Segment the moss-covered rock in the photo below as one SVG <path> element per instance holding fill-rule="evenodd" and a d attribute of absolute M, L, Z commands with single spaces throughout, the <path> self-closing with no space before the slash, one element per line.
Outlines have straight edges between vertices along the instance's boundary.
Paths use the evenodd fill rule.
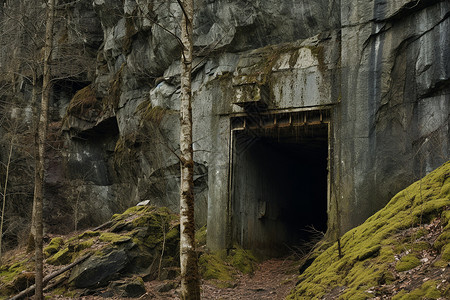
<path fill-rule="evenodd" d="M 122 235 L 110 232 L 104 232 L 99 236 L 99 240 L 102 242 L 106 242 L 110 243 L 117 244 L 123 243 L 131 240 L 131 237 L 127 235 Z"/>
<path fill-rule="evenodd" d="M 396 265 L 396 270 L 400 272 L 409 270 L 414 268 L 421 264 L 420 263 L 419 257 L 418 259 L 417 256 L 413 254 L 408 254 L 400 259 L 400 260 Z"/>
<path fill-rule="evenodd" d="M 392 298 L 392 300 L 409 300 L 432 299 L 436 299 L 441 298 L 442 294 L 437 287 L 437 282 L 433 281 L 428 281 L 424 283 L 423 283 L 421 287 L 414 290 L 410 292 L 409 293 L 403 290 Z"/>
<path fill-rule="evenodd" d="M 179 265 L 179 227 L 178 216 L 170 213 L 168 209 L 149 206 L 136 206 L 112 217 L 110 227 L 103 230 L 89 230 L 69 238 L 57 237 L 52 239 L 45 249 L 47 264 L 56 265 L 66 265 L 87 254 L 92 254 L 88 259 L 71 270 L 70 280 L 73 284 L 60 289 L 61 293 L 70 298 L 74 288 L 95 288 L 100 285 L 106 285 L 109 281 L 121 276 L 132 277 L 138 274 L 144 274 L 148 278 L 155 278 L 159 273 L 161 278 L 172 278 L 178 274 L 177 269 Z M 32 281 L 27 280 L 28 272 L 34 269 L 32 254 L 24 259 L 25 255 L 19 254 L 15 263 L 7 264 L 0 267 L 0 296 L 10 296 L 18 291 L 16 286 L 22 286 Z M 133 294 L 134 288 L 142 287 L 142 282 L 134 282 L 125 288 L 126 293 Z"/>
<path fill-rule="evenodd" d="M 85 239 L 95 237 L 100 235 L 102 233 L 98 231 L 86 230 L 88 231 L 83 232 L 82 234 L 78 235 L 78 239 Z"/>
<path fill-rule="evenodd" d="M 231 252 L 229 258 L 230 262 L 233 267 L 237 269 L 244 274 L 251 274 L 255 271 L 255 267 L 257 260 L 256 258 L 250 250 L 245 250 L 240 247 L 236 247 L 236 249 L 232 251 Z"/>
<path fill-rule="evenodd" d="M 257 260 L 250 250 L 245 250 L 236 245 L 228 254 L 225 250 L 202 254 L 199 259 L 199 269 L 202 279 L 211 280 L 214 285 L 221 288 L 234 286 L 235 275 L 241 273 L 246 274 L 250 274 L 254 272 Z"/>
<path fill-rule="evenodd" d="M 439 236 L 433 244 L 433 246 L 436 250 L 440 250 L 443 246 L 450 243 L 450 230 L 446 230 L 448 231 L 445 231 L 441 234 Z"/>
<path fill-rule="evenodd" d="M 95 255 L 92 256 L 82 263 L 74 268 L 70 275 L 69 282 L 78 288 L 88 288 L 101 286 L 107 284 L 109 280 L 115 278 L 118 274 L 121 271 L 125 268 L 128 262 L 128 257 L 125 250 L 114 250 L 106 255 L 99 256 Z"/>
<path fill-rule="evenodd" d="M 54 237 L 47 246 L 43 249 L 44 257 L 46 257 L 46 258 L 58 252 L 61 247 L 64 243 L 64 240 L 60 237 Z"/>
<path fill-rule="evenodd" d="M 299 277 L 299 283 L 287 298 L 292 299 L 321 298 L 337 286 L 345 287 L 340 295 L 341 299 L 364 299 L 372 296 L 366 291 L 370 288 L 393 280 L 393 276 L 389 272 L 390 267 L 395 266 L 401 270 L 413 268 L 421 262 L 416 256 L 426 245 L 412 241 L 409 237 L 406 242 L 398 233 L 414 228 L 440 218 L 443 222 L 448 223 L 448 208 L 450 204 L 450 161 L 442 166 L 419 181 L 399 193 L 382 209 L 369 218 L 361 225 L 351 230 L 341 237 L 342 259 L 338 255 L 338 247 L 337 242 L 318 255 L 314 262 Z M 448 249 L 444 247 L 448 242 L 448 229 L 445 230 L 432 246 L 437 249 L 442 249 L 442 254 Z M 400 262 L 396 265 L 395 257 L 403 252 L 406 248 L 410 249 L 411 255 L 404 255 Z M 428 234 L 423 231 L 422 235 Z M 420 231 L 415 229 L 415 233 Z"/>
<path fill-rule="evenodd" d="M 57 252 L 56 254 L 51 257 L 47 259 L 46 263 L 53 265 L 64 265 L 69 263 L 72 261 L 73 253 L 74 252 L 70 251 L 68 247 L 65 247 Z"/>
<path fill-rule="evenodd" d="M 128 278 L 124 280 L 113 282 L 108 286 L 108 289 L 112 290 L 115 294 L 121 297 L 129 298 L 130 297 L 139 297 L 146 293 L 144 282 L 142 278 L 138 276 L 134 276 L 136 277 Z"/>
<path fill-rule="evenodd" d="M 2 299 L 6 296 L 11 296 L 9 295 L 15 294 L 21 291 L 25 288 L 34 283 L 34 263 L 32 258 L 25 258 L 11 264 L 5 264 L 0 267 L 0 299 Z"/>
<path fill-rule="evenodd" d="M 450 244 L 446 244 L 442 249 L 441 253 L 442 257 L 441 255 L 442 260 L 449 262 L 450 260 Z"/>
<path fill-rule="evenodd" d="M 214 280 L 215 285 L 222 288 L 232 286 L 232 284 L 234 273 L 233 268 L 225 261 L 226 255 L 226 251 L 219 251 L 210 254 L 204 253 L 199 259 L 199 270 L 201 274 L 203 279 L 210 280 Z"/>
<path fill-rule="evenodd" d="M 92 247 L 94 243 L 94 239 L 92 238 L 88 240 L 81 240 L 76 237 L 67 240 L 66 242 L 62 241 L 61 245 L 66 245 L 53 255 L 49 255 L 49 257 L 45 262 L 52 265 L 63 265 L 68 264 L 72 262 L 77 258 L 84 254 L 83 250 L 88 249 Z"/>

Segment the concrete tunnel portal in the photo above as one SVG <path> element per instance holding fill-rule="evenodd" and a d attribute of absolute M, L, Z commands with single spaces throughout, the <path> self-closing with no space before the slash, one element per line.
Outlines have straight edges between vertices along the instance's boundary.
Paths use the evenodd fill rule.
<path fill-rule="evenodd" d="M 317 234 L 314 230 L 325 233 L 327 229 L 327 209 L 329 194 L 328 159 L 329 155 L 329 111 L 316 111 L 258 115 L 248 115 L 232 119 L 231 205 L 231 222 L 232 240 L 245 248 L 254 250 L 264 255 L 281 256 L 299 248 L 303 249 Z"/>

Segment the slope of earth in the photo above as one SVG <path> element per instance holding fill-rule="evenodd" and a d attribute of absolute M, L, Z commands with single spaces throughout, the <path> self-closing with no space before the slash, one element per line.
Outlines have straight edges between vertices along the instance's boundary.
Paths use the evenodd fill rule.
<path fill-rule="evenodd" d="M 114 215 L 110 221 L 97 228 L 68 236 L 56 236 L 49 238 L 44 250 L 45 259 L 44 268 L 44 276 L 55 274 L 60 270 L 68 269 L 49 280 L 44 291 L 45 296 L 49 299 L 83 299 L 88 300 L 111 299 L 179 299 L 180 280 L 179 275 L 179 229 L 178 216 L 170 213 L 166 208 L 158 208 L 150 206 L 135 206 L 120 214 Z M 250 252 L 238 247 L 227 254 L 225 250 L 213 254 L 205 250 L 206 230 L 204 226 L 196 235 L 199 251 L 202 282 L 202 299 L 284 299 L 295 283 L 298 262 L 291 259 L 273 259 L 259 263 Z M 33 253 L 26 253 L 24 249 L 18 249 L 8 253 L 4 258 L 4 263 L 0 268 L 0 299 L 8 299 L 34 284 L 34 262 Z"/>
<path fill-rule="evenodd" d="M 297 284 L 287 299 L 430 299 L 450 299 L 450 266 L 450 161 L 394 196 L 386 206 L 368 219 L 361 225 L 351 230 L 340 238 L 341 258 L 337 242 L 331 245 L 322 244 L 316 248 L 311 257 L 315 261 L 299 276 Z"/>
<path fill-rule="evenodd" d="M 62 236 L 53 237 L 44 248 L 44 276 L 58 275 L 48 279 L 45 295 L 52 299 L 62 296 L 77 299 L 83 296 L 102 293 L 109 298 L 118 295 L 130 297 L 145 294 L 144 281 L 159 279 L 173 279 L 178 275 L 179 255 L 179 229 L 178 216 L 170 213 L 167 208 L 158 208 L 150 206 L 137 206 L 129 209 L 122 214 L 114 215 L 110 222 L 106 223 L 99 228 L 67 237 Z M 16 250 L 9 258 L 5 257 L 4 263 L 0 268 L 0 299 L 8 298 L 26 289 L 34 283 L 34 258 L 32 253 Z M 57 274 L 59 270 L 68 269 L 61 274 Z"/>
<path fill-rule="evenodd" d="M 237 274 L 229 283 L 228 287 L 223 286 L 219 287 L 214 280 L 202 280 L 201 289 L 201 299 L 206 300 L 263 299 L 280 300 L 285 298 L 293 287 L 297 276 L 294 271 L 296 270 L 294 261 L 281 259 L 272 259 L 259 263 L 255 266 L 256 270 L 253 274 Z M 150 281 L 145 283 L 146 293 L 138 297 L 128 297 L 125 299 L 150 299 L 179 300 L 179 278 L 176 279 L 160 281 L 156 280 Z M 107 295 L 103 290 L 103 294 L 97 295 L 80 296 L 78 299 L 89 300 L 103 300 Z M 66 300 L 74 298 L 61 295 L 62 296 L 53 296 L 55 299 Z M 123 299 L 125 298 L 117 295 L 111 295 L 106 299 Z"/>

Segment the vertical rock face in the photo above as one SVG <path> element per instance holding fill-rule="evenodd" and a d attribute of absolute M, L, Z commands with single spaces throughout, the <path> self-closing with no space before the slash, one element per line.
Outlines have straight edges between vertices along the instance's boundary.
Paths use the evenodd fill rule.
<path fill-rule="evenodd" d="M 327 206 L 329 235 L 338 234 L 360 223 L 389 200 L 391 196 L 450 157 L 449 125 L 450 103 L 450 46 L 449 1 L 389 1 L 345 0 L 295 1 L 197 0 L 196 5 L 194 41 L 196 54 L 193 76 L 193 95 L 196 208 L 198 226 L 208 223 L 208 243 L 211 248 L 223 248 L 232 237 L 233 216 L 232 181 L 233 143 L 231 131 L 235 117 L 256 113 L 273 113 L 324 109 L 330 117 L 329 144 L 329 194 Z M 52 225 L 69 214 L 77 226 L 89 226 L 107 219 L 111 213 L 143 200 L 178 210 L 178 136 L 180 28 L 179 23 L 182 12 L 176 0 L 95 0 L 74 2 L 64 1 L 61 5 L 54 55 L 58 57 L 55 78 L 53 113 L 54 142 L 61 150 L 49 152 L 48 211 Z M 9 107 L 2 113 L 13 119 L 18 112 L 31 125 L 31 74 L 27 66 L 29 52 L 5 40 L 0 48 L 1 82 L 5 84 L 0 95 L 4 100 L 16 95 L 16 108 Z M 21 12 L 19 4 L 7 4 L 1 13 Z M 33 35 L 23 29 L 26 46 Z M 42 13 L 42 8 L 35 8 L 33 17 Z M 58 133 L 62 127 L 64 143 Z M 41 76 L 37 63 L 35 75 Z M 2 33 L 11 32 L 3 25 Z"/>
<path fill-rule="evenodd" d="M 362 221 L 375 210 L 379 209 L 385 204 L 384 200 L 389 198 L 415 178 L 420 178 L 435 168 L 449 157 L 449 130 L 450 96 L 449 77 L 450 73 L 449 14 L 450 5 L 444 1 L 427 1 L 420 3 L 405 1 L 393 1 L 388 4 L 375 1 L 371 6 L 364 1 L 346 3 L 341 1 L 342 7 L 353 7 L 348 11 L 342 10 L 342 101 L 336 112 L 343 118 L 339 128 L 335 128 L 335 133 L 338 138 L 337 157 L 340 163 L 336 164 L 337 177 L 345 183 L 341 188 L 340 196 L 351 201 L 344 202 L 343 212 L 347 216 L 343 228 L 349 228 Z M 351 213 L 351 207 L 358 207 L 360 214 Z"/>

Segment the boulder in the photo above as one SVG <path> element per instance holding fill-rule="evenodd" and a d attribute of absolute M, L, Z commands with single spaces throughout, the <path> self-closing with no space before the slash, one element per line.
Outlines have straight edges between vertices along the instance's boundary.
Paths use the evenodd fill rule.
<path fill-rule="evenodd" d="M 108 288 L 113 291 L 113 293 L 121 297 L 131 298 L 135 297 L 139 297 L 146 293 L 144 282 L 141 277 L 132 277 L 134 278 L 130 278 L 123 280 L 111 282 Z"/>
<path fill-rule="evenodd" d="M 115 277 L 117 273 L 124 269 L 128 262 L 128 259 L 125 250 L 114 250 L 105 256 L 97 255 L 92 256 L 73 270 L 68 281 L 78 288 L 90 288 L 105 285 L 109 282 L 108 281 Z"/>

